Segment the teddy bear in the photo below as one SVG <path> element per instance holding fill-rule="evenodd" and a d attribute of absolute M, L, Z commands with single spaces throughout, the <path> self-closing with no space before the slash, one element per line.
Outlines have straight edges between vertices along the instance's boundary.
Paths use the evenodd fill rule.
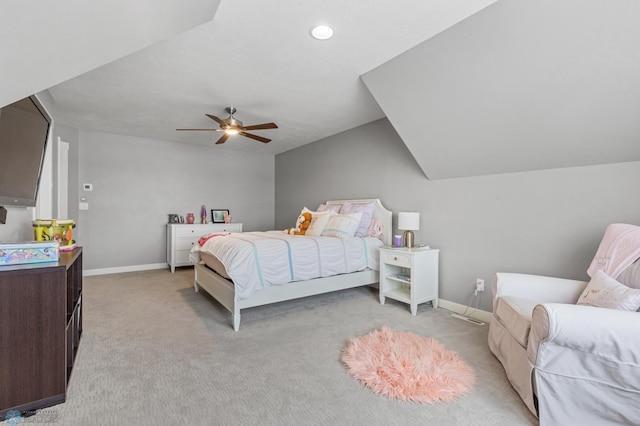
<path fill-rule="evenodd" d="M 288 228 L 284 230 L 285 233 L 293 235 L 305 235 L 306 231 L 311 223 L 312 216 L 310 212 L 306 212 L 301 213 L 296 222 L 296 228 Z"/>

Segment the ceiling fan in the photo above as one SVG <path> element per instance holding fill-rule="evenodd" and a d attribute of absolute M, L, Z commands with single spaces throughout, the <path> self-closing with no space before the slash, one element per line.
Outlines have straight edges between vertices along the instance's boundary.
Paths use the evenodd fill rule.
<path fill-rule="evenodd" d="M 223 144 L 230 136 L 238 134 L 267 144 L 271 139 L 266 138 L 246 132 L 250 130 L 275 129 L 279 127 L 274 122 L 245 126 L 244 127 L 242 121 L 236 119 L 233 115 L 237 111 L 235 107 L 228 107 L 224 109 L 229 115 L 229 117 L 222 119 L 210 114 L 204 114 L 208 117 L 217 122 L 221 127 L 217 129 L 175 129 L 178 131 L 212 131 L 225 132 L 215 144 Z"/>

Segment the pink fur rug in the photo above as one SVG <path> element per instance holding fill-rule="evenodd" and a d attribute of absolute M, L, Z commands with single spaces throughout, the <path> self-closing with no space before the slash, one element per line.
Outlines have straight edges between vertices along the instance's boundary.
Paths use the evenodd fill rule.
<path fill-rule="evenodd" d="M 391 399 L 428 403 L 450 400 L 471 390 L 475 380 L 475 373 L 458 354 L 447 349 L 435 339 L 422 337 L 409 332 L 394 332 L 385 326 L 381 329 L 356 338 L 350 339 L 342 354 L 342 359 L 351 375 L 375 392 L 386 395 Z"/>

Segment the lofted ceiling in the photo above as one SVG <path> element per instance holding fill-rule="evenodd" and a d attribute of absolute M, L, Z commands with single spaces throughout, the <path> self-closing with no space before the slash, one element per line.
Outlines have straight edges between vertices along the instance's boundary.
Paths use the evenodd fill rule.
<path fill-rule="evenodd" d="M 137 0 L 133 2 L 126 0 L 93 1 L 75 0 L 37 1 L 8 0 L 0 3 L 0 107 L 49 88 L 162 40 L 169 38 L 212 19 L 220 0 Z"/>
<path fill-rule="evenodd" d="M 400 3 L 389 0 L 347 2 L 335 0 L 141 0 L 133 3 L 119 0 L 86 3 L 80 0 L 61 0 L 54 2 L 11 1 L 0 4 L 0 106 L 48 88 L 56 121 L 74 128 L 231 149 L 277 154 L 387 116 L 429 179 L 436 179 L 640 160 L 640 54 L 640 32 L 634 18 L 640 15 L 640 3 L 635 0 L 406 0 Z M 235 135 L 223 145 L 213 146 L 219 132 L 177 132 L 175 128 L 217 128 L 205 113 L 224 118 L 227 105 L 237 107 L 236 117 L 247 125 L 275 121 L 280 128 L 251 132 L 274 140 L 267 145 Z M 333 26 L 336 36 L 322 42 L 310 38 L 309 29 L 320 22 Z"/>
<path fill-rule="evenodd" d="M 361 80 L 359 76 L 480 10 L 496 0 L 404 0 L 401 7 L 391 0 L 345 2 L 338 0 L 221 0 L 213 20 L 120 58 L 107 58 L 102 66 L 89 71 L 72 63 L 75 46 L 63 43 L 48 56 L 60 66 L 68 62 L 69 75 L 65 80 L 30 86 L 31 92 L 48 88 L 55 102 L 54 116 L 59 122 L 78 128 L 188 143 L 212 145 L 220 134 L 205 132 L 176 132 L 176 128 L 218 127 L 205 113 L 226 117 L 225 106 L 237 107 L 236 117 L 246 124 L 276 121 L 280 129 L 252 132 L 273 139 L 268 145 L 237 136 L 215 149 L 239 149 L 276 154 L 381 118 L 384 114 Z M 67 1 L 66 19 L 59 19 L 55 26 L 62 32 L 68 24 L 75 28 L 66 38 L 90 41 L 95 50 L 111 49 L 110 42 L 94 33 L 103 31 L 131 33 L 132 20 L 105 19 L 104 25 L 86 20 L 90 7 L 76 8 L 81 1 Z M 316 41 L 309 36 L 310 27 L 319 23 L 331 24 L 336 35 L 329 41 Z M 149 10 L 135 2 L 127 2 L 133 16 Z M 101 1 L 100 11 L 110 18 L 115 14 L 107 12 L 110 2 Z M 12 28 L 14 41 L 29 29 Z M 50 20 L 48 12 L 35 16 L 39 22 Z M 153 20 L 145 19 L 144 25 L 154 27 Z M 132 48 L 140 46 L 132 36 Z M 184 8 L 189 10 L 193 5 L 185 1 Z M 56 54 L 67 52 L 58 62 Z M 36 47 L 31 45 L 24 52 Z"/>

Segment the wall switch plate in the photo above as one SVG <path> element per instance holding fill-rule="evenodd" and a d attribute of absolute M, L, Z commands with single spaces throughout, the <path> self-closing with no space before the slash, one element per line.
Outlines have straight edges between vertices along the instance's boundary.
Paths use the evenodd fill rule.
<path fill-rule="evenodd" d="M 87 202 L 80 202 L 79 205 L 79 210 L 89 210 L 89 203 Z"/>
<path fill-rule="evenodd" d="M 83 190 L 88 191 L 92 191 L 93 189 L 93 185 L 90 183 L 84 183 L 83 186 Z"/>

